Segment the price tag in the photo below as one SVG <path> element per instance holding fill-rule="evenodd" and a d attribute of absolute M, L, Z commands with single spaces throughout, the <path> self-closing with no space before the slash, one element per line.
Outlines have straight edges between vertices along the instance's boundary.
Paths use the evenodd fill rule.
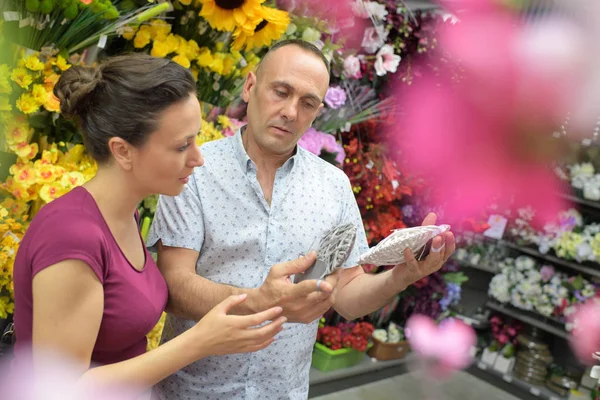
<path fill-rule="evenodd" d="M 4 20 L 7 21 L 16 21 L 20 20 L 20 13 L 15 11 L 6 11 L 2 14 L 4 15 Z"/>
<path fill-rule="evenodd" d="M 491 226 L 483 234 L 484 236 L 500 240 L 502 237 L 508 222 L 506 218 L 500 215 L 493 214 L 489 216 L 488 223 Z"/>
<path fill-rule="evenodd" d="M 509 383 L 511 383 L 513 381 L 513 377 L 510 375 L 507 374 L 503 375 L 503 380 Z"/>
<path fill-rule="evenodd" d="M 539 397 L 541 393 L 539 389 L 534 387 L 533 386 L 530 390 L 530 393 L 535 396 L 538 396 Z"/>
<path fill-rule="evenodd" d="M 479 369 L 486 371 L 488 367 L 485 363 L 481 362 L 480 362 L 477 364 Z"/>
<path fill-rule="evenodd" d="M 105 46 L 107 41 L 107 36 L 103 34 L 104 35 L 101 35 L 98 42 L 97 47 L 100 48 L 104 49 Z"/>

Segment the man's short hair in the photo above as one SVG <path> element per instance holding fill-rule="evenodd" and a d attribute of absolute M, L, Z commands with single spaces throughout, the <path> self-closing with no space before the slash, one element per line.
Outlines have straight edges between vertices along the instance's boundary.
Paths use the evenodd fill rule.
<path fill-rule="evenodd" d="M 311 43 L 300 39 L 287 39 L 280 41 L 270 47 L 259 63 L 256 70 L 258 72 L 262 64 L 268 57 L 272 53 L 278 49 L 287 46 L 294 45 L 299 47 L 315 55 L 321 59 L 326 67 L 328 74 L 331 74 L 331 71 L 329 62 L 322 52 L 318 47 Z"/>

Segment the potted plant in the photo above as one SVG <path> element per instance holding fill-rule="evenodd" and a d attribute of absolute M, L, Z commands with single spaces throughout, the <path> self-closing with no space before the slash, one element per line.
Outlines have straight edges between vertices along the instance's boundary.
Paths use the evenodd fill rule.
<path fill-rule="evenodd" d="M 391 322 L 387 329 L 378 329 L 374 331 L 372 337 L 373 347 L 368 350 L 368 355 L 380 361 L 403 358 L 409 352 L 409 346 L 407 341 L 406 341 L 403 328 Z"/>
<path fill-rule="evenodd" d="M 373 325 L 367 322 L 349 322 L 339 323 L 334 326 L 325 326 L 322 320 L 317 333 L 317 339 L 313 351 L 312 366 L 322 371 L 329 371 L 352 366 L 357 364 L 364 358 L 365 352 L 369 346 L 369 340 L 374 330 Z"/>

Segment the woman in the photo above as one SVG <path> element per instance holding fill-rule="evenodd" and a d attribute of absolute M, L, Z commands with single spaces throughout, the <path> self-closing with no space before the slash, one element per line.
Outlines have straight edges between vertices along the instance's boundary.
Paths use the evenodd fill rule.
<path fill-rule="evenodd" d="M 64 72 L 54 88 L 64 117 L 76 117 L 84 134 L 86 147 L 99 166 L 94 178 L 42 208 L 33 220 L 21 243 L 14 267 L 16 341 L 14 367 L 32 366 L 36 374 L 44 365 L 44 350 L 57 351 L 75 362 L 80 376 L 78 383 L 89 389 L 125 387 L 146 390 L 167 376 L 202 357 L 259 350 L 269 345 L 285 321 L 279 307 L 249 316 L 228 316 L 227 312 L 245 299 L 238 296 L 229 298 L 211 311 L 190 330 L 152 351 L 146 353 L 146 335 L 158 321 L 167 301 L 167 286 L 139 234 L 136 208 L 144 197 L 156 193 L 174 196 L 181 192 L 194 168 L 203 165 L 203 160 L 195 141 L 201 125 L 200 105 L 196 97 L 194 80 L 190 72 L 172 61 L 143 55 L 130 55 L 113 58 L 97 68 L 74 67 Z"/>

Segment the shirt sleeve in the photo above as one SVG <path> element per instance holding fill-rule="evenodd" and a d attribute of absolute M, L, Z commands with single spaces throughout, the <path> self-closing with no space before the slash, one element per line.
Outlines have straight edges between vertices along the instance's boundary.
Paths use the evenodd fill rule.
<path fill-rule="evenodd" d="M 107 270 L 105 261 L 105 236 L 101 228 L 95 220 L 85 213 L 73 213 L 55 212 L 44 219 L 37 228 L 37 232 L 28 249 L 28 253 L 31 257 L 32 275 L 33 276 L 48 267 L 63 261 L 75 259 L 85 262 L 94 272 L 103 285 Z"/>
<path fill-rule="evenodd" d="M 182 193 L 174 197 L 160 195 L 156 211 L 146 242 L 147 247 L 152 251 L 156 251 L 156 243 L 160 240 L 164 246 L 177 247 L 200 251 L 204 241 L 204 224 L 202 212 L 202 206 L 197 186 L 196 179 L 192 176 Z"/>
<path fill-rule="evenodd" d="M 350 254 L 344 264 L 343 268 L 351 268 L 359 265 L 358 262 L 360 256 L 369 249 L 364 226 L 360 211 L 353 192 L 351 186 L 349 179 L 344 174 L 344 182 L 341 202 L 343 207 L 341 217 L 340 224 L 352 223 L 356 226 L 357 230 L 355 241 Z"/>

